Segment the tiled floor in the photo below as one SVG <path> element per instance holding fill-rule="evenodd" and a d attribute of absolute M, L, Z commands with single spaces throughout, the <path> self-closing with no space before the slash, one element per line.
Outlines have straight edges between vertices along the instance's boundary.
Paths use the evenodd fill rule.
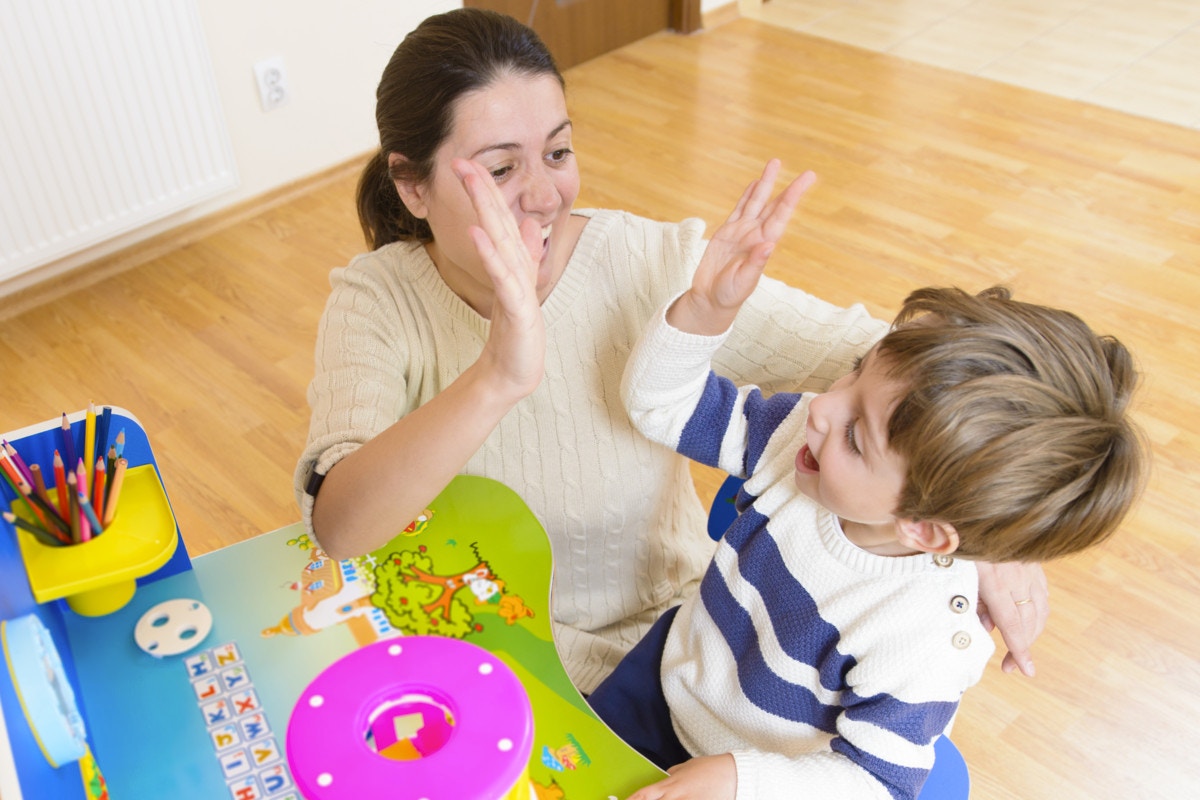
<path fill-rule="evenodd" d="M 769 0 L 761 2 L 741 0 L 742 14 L 820 37 L 1185 126 L 1200 129 L 1200 0 Z"/>

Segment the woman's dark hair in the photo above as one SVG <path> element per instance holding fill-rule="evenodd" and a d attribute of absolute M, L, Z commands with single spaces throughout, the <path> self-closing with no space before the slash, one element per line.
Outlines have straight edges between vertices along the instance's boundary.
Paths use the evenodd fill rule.
<path fill-rule="evenodd" d="M 358 216 L 367 242 L 372 249 L 400 240 L 431 241 L 433 237 L 427 221 L 414 217 L 402 202 L 393 183 L 396 179 L 421 184 L 431 178 L 434 154 L 450 132 L 456 101 L 464 94 L 484 88 L 504 74 L 553 75 L 564 86 L 564 81 L 547 47 L 533 30 L 506 15 L 481 9 L 463 8 L 427 18 L 400 43 L 383 72 L 377 91 L 376 119 L 382 145 L 363 170 L 357 189 Z M 390 153 L 401 154 L 405 159 L 389 170 L 388 159 Z"/>

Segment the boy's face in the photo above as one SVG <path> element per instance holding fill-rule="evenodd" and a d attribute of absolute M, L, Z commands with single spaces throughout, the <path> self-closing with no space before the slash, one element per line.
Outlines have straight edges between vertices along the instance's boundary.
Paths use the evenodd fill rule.
<path fill-rule="evenodd" d="M 795 482 L 801 492 L 846 521 L 870 525 L 891 525 L 906 475 L 906 460 L 888 446 L 887 424 L 903 386 L 886 375 L 876 350 L 872 349 L 862 360 L 856 370 L 840 379 L 826 392 L 811 400 L 806 430 L 807 441 L 796 457 Z"/>

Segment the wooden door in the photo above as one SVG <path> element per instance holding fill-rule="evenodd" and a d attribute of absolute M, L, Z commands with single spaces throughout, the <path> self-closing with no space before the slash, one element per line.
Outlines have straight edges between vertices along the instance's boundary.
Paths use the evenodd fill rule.
<path fill-rule="evenodd" d="M 491 9 L 511 16 L 533 28 L 549 47 L 560 69 L 564 69 L 667 28 L 689 33 L 700 28 L 700 0 L 465 0 L 464 6 Z"/>

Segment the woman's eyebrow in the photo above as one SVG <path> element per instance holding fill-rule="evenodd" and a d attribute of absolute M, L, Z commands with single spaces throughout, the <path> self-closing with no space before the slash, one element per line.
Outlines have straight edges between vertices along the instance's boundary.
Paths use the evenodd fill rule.
<path fill-rule="evenodd" d="M 513 142 L 504 142 L 487 145 L 469 156 L 469 160 L 474 160 L 479 156 L 489 152 L 500 150 L 508 151 L 520 149 L 520 144 Z M 565 129 L 572 126 L 571 120 L 567 119 L 562 122 L 547 135 L 546 141 L 550 141 L 561 133 Z"/>

